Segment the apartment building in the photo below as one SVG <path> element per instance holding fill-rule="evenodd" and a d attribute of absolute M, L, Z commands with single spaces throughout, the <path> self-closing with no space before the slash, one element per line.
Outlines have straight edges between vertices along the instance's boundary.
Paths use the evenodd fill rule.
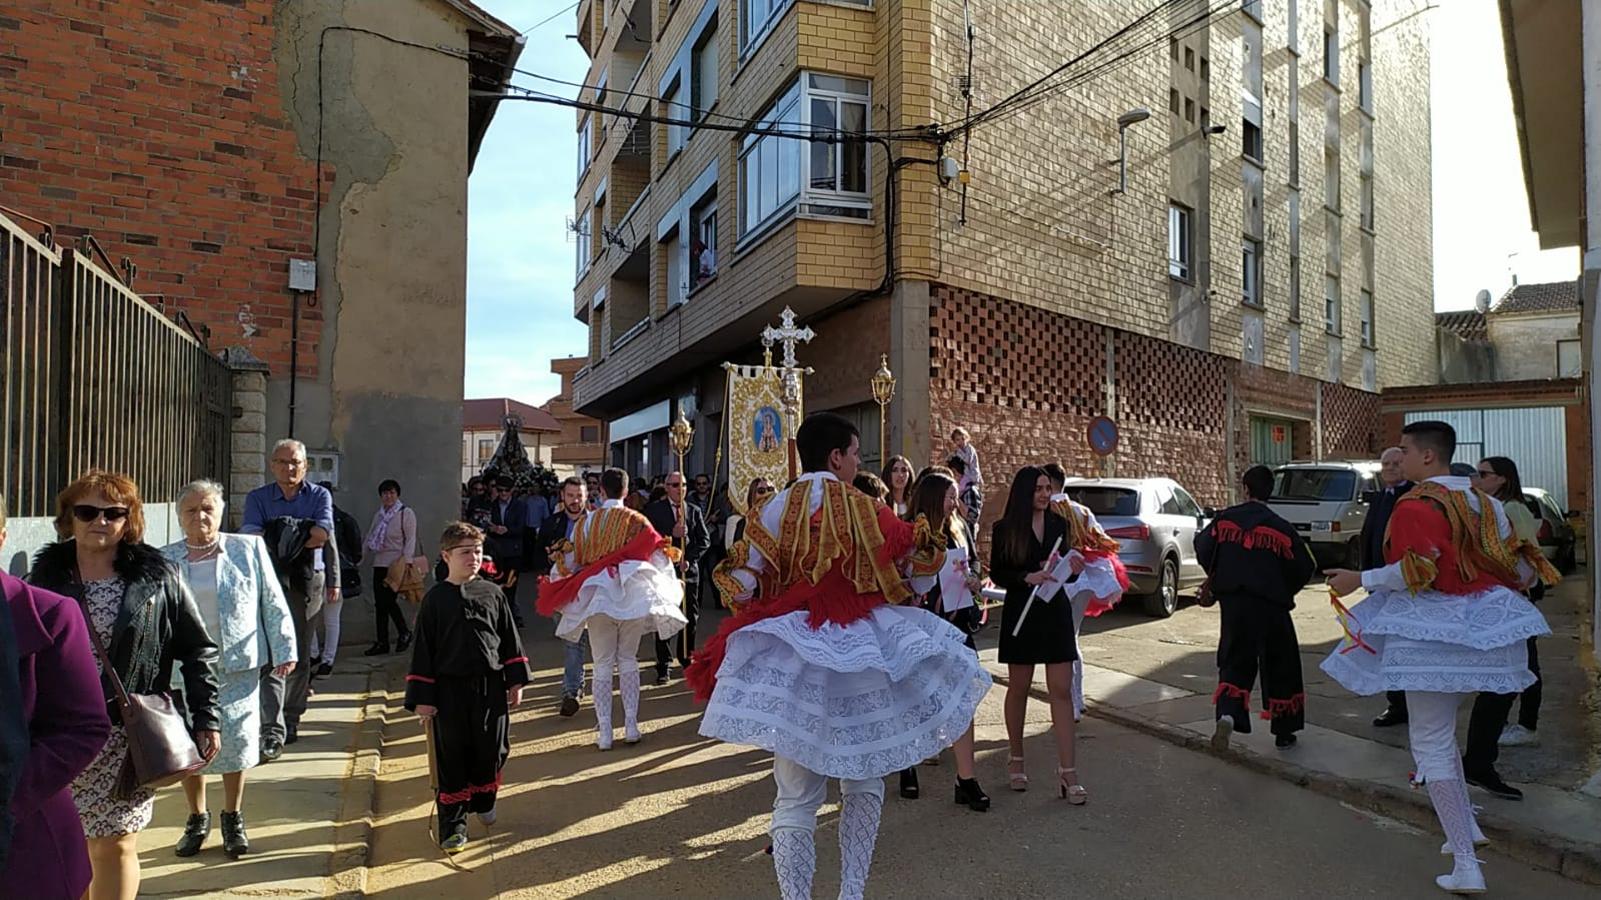
<path fill-rule="evenodd" d="M 564 357 L 551 360 L 551 371 L 560 377 L 560 392 L 546 402 L 541 408 L 552 416 L 560 426 L 560 434 L 555 437 L 550 459 L 552 468 L 562 477 L 604 469 L 609 463 L 604 422 L 575 412 L 572 405 L 573 377 L 589 363 L 587 357 Z"/>
<path fill-rule="evenodd" d="M 593 60 L 582 99 L 601 108 L 579 113 L 575 315 L 590 326 L 589 363 L 574 376 L 574 407 L 607 422 L 612 460 L 638 473 L 667 467 L 667 427 L 682 411 L 697 428 L 691 466 L 710 470 L 722 424 L 723 361 L 757 361 L 757 333 L 789 305 L 820 335 L 805 349 L 807 410 L 839 410 L 861 423 L 868 462 L 877 462 L 878 416 L 868 381 L 885 353 L 899 380 L 886 443 L 919 463 L 944 456 L 953 425 L 972 430 L 997 500 L 1015 466 L 1054 457 L 1078 473 L 1173 474 L 1205 502 L 1226 502 L 1244 466 L 1294 457 L 1375 454 L 1383 443 L 1377 391 L 1384 386 L 1432 382 L 1436 370 L 1431 273 L 1428 16 L 1413 0 L 1245 0 L 1241 3 L 1069 0 L 1054 4 L 909 0 L 587 0 L 578 7 L 578 38 Z M 1130 25 L 1028 101 L 969 119 Z M 1090 453 L 1084 427 L 1099 414 L 1119 424 L 1120 447 L 1105 461 Z"/>

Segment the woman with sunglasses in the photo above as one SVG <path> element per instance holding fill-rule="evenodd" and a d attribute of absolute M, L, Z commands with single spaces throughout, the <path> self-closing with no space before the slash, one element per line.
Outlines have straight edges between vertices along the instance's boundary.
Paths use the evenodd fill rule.
<path fill-rule="evenodd" d="M 92 469 L 58 495 L 55 525 L 60 540 L 43 548 L 35 558 L 28 582 L 71 597 L 83 607 L 86 619 L 129 694 L 162 693 L 171 685 L 174 663 L 180 664 L 190 729 L 202 756 L 209 760 L 220 749 L 217 666 L 220 655 L 195 602 L 175 569 L 157 549 L 143 542 L 145 524 L 138 486 L 127 476 Z M 103 750 L 73 784 L 74 800 L 88 840 L 92 880 L 86 896 L 90 900 L 134 900 L 141 880 L 136 835 L 152 820 L 154 789 L 119 790 L 129 746 L 109 679 L 102 676 L 102 686 L 113 728 Z"/>

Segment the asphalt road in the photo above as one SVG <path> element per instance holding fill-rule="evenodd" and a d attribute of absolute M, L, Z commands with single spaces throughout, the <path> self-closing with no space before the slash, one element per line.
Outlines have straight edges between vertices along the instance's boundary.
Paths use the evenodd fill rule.
<path fill-rule="evenodd" d="M 983 815 L 951 804 L 952 761 L 922 769 L 923 799 L 900 800 L 892 778 L 868 897 L 1050 897 L 1088 894 L 1099 898 L 1204 897 L 1412 897 L 1436 895 L 1432 877 L 1449 870 L 1449 860 L 1437 854 L 1441 837 L 1371 815 L 1285 783 L 1093 718 L 1081 725 L 1079 770 L 1092 795 L 1088 806 L 1071 808 L 1050 789 L 1054 763 L 1045 705 L 1031 702 L 1027 751 L 1034 789 L 1019 795 L 1005 789 L 1005 733 L 998 687 L 978 713 L 979 777 L 996 803 Z M 506 769 L 497 825 L 487 829 L 473 821 L 473 846 L 447 864 L 434 848 L 427 824 L 431 805 L 420 727 L 392 700 L 378 795 L 368 894 L 384 898 L 495 897 L 757 898 L 778 896 L 764 834 L 773 794 L 766 755 L 698 737 L 698 709 L 680 682 L 644 691 L 645 742 L 602 753 L 593 746 L 593 712 L 588 704 L 571 720 L 556 716 L 558 648 L 549 638 L 530 641 L 530 655 L 542 669 L 529 703 L 515 714 L 513 756 Z M 1485 853 L 1490 887 L 1500 897 L 1593 897 L 1577 883 L 1497 856 Z M 838 891 L 837 806 L 831 801 L 819 819 L 817 897 Z"/>

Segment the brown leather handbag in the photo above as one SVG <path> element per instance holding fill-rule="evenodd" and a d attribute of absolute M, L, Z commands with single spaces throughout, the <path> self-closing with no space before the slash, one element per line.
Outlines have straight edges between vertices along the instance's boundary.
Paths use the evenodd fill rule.
<path fill-rule="evenodd" d="M 116 793 L 120 799 L 127 799 L 137 788 L 157 788 L 173 784 L 205 767 L 207 761 L 200 753 L 181 713 L 169 693 L 141 694 L 128 693 L 91 619 L 86 605 L 80 601 L 96 651 L 114 689 L 129 748 L 120 773 Z"/>

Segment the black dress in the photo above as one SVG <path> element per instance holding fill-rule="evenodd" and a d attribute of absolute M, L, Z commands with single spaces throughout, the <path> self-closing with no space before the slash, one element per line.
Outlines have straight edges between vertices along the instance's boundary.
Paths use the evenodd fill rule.
<path fill-rule="evenodd" d="M 981 598 L 974 597 L 975 605 L 952 612 L 944 612 L 942 593 L 938 577 L 922 600 L 923 608 L 939 616 L 963 631 L 966 636 L 965 644 L 970 649 L 977 651 L 974 635 L 983 614 L 977 605 Z M 966 548 L 969 553 L 970 564 L 978 571 L 979 561 L 973 551 L 971 537 L 965 534 L 962 541 L 953 533 L 947 540 L 947 549 Z M 955 527 L 965 530 L 967 524 L 958 521 Z"/>
<path fill-rule="evenodd" d="M 1004 545 L 1003 522 L 997 522 L 992 530 L 990 579 L 1006 591 L 1002 613 L 998 660 L 1004 664 L 1045 664 L 1068 663 L 1078 658 L 1075 646 L 1071 603 L 1063 590 L 1053 598 L 1037 597 L 1020 632 L 1015 638 L 1013 631 L 1033 589 L 1024 579 L 1042 568 L 1052 545 L 1061 537 L 1065 543 L 1066 520 L 1059 516 L 1047 514 L 1044 518 L 1044 539 L 1041 543 L 1030 530 L 1028 555 L 1023 561 L 1007 560 L 1000 548 Z M 1057 549 L 1060 555 L 1066 547 Z"/>

